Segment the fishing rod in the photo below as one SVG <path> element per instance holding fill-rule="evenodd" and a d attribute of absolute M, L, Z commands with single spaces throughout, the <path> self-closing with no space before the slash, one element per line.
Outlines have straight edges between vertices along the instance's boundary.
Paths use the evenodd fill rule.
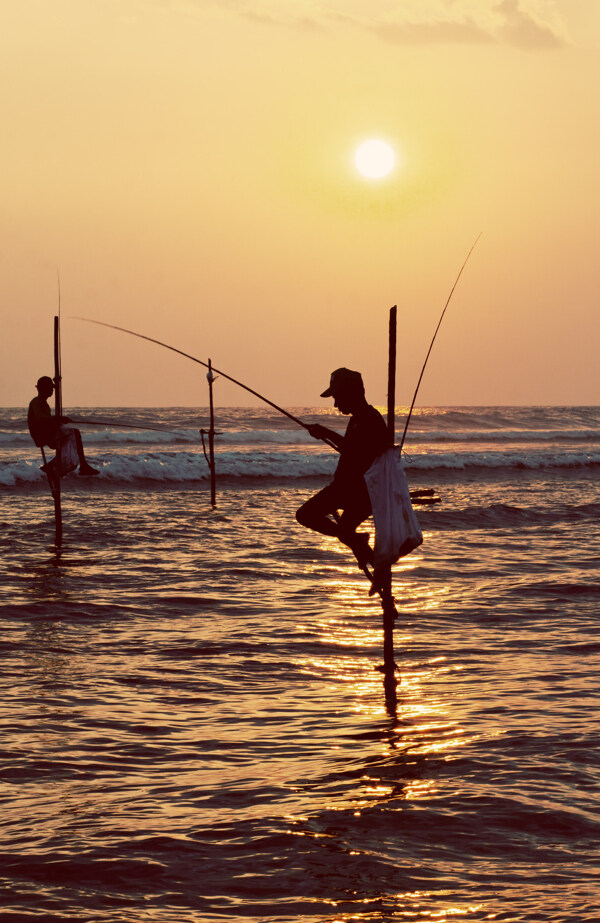
<path fill-rule="evenodd" d="M 122 327 L 87 318 L 79 317 L 75 317 L 74 319 L 106 327 L 110 329 L 114 329 L 151 342 L 177 353 L 209 369 L 209 364 L 187 353 L 161 341 Z M 212 371 L 225 378 L 257 397 L 307 430 L 309 426 L 293 415 L 248 386 L 223 372 L 212 366 Z"/>
<path fill-rule="evenodd" d="M 483 232 L 481 232 L 476 238 L 467 255 L 455 280 L 443 310 L 436 328 L 423 364 L 406 421 L 402 437 L 399 448 L 402 450 L 410 421 L 423 375 L 438 332 L 454 291 L 472 253 Z"/>
<path fill-rule="evenodd" d="M 236 379 L 213 366 L 185 352 L 156 339 L 125 328 L 92 319 L 80 317 L 75 317 L 74 319 L 102 326 L 122 332 L 149 341 L 185 357 L 201 365 L 237 385 L 247 391 L 287 417 L 300 426 L 307 430 L 310 429 L 309 425 L 270 400 L 263 395 Z M 324 439 L 329 445 L 339 451 L 339 449 L 330 440 Z"/>

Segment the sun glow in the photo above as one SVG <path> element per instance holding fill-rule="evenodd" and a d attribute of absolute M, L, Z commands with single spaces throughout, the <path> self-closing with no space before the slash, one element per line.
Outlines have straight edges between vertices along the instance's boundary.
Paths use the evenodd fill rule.
<path fill-rule="evenodd" d="M 371 179 L 381 178 L 389 174 L 395 166 L 396 160 L 395 152 L 387 142 L 377 139 L 371 139 L 360 145 L 355 152 L 355 166 L 364 177 Z"/>

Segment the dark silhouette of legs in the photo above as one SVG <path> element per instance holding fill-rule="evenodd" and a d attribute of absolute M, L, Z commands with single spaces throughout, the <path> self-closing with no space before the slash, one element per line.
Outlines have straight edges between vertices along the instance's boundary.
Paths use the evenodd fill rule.
<path fill-rule="evenodd" d="M 82 438 L 79 430 L 73 428 L 71 431 L 75 437 L 78 455 L 80 464 L 79 469 L 79 473 L 83 475 L 96 475 L 100 472 L 91 466 L 90 466 L 85 457 Z"/>
<path fill-rule="evenodd" d="M 357 533 L 356 529 L 371 513 L 371 507 L 366 489 L 357 491 L 353 496 L 334 484 L 329 485 L 312 497 L 297 510 L 296 519 L 303 526 L 319 533 L 335 537 L 352 549 L 361 567 L 372 561 L 372 551 L 369 545 L 367 533 Z M 343 511 L 341 516 L 337 515 L 339 510 Z"/>

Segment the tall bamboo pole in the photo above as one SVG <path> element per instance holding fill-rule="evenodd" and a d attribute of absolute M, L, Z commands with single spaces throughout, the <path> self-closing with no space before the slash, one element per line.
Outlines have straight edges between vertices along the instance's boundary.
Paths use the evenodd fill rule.
<path fill-rule="evenodd" d="M 216 507 L 216 472 L 214 450 L 214 439 L 215 435 L 214 418 L 213 387 L 214 376 L 210 357 L 208 363 L 208 371 L 207 378 L 209 386 L 209 396 L 210 418 L 209 431 L 208 435 L 209 441 L 209 464 L 211 480 L 211 506 Z"/>
<path fill-rule="evenodd" d="M 62 414 L 62 388 L 60 342 L 60 316 L 54 316 L 54 376 L 55 398 L 56 440 L 56 451 L 53 478 L 53 487 L 52 491 L 55 510 L 55 546 L 60 547 L 62 543 L 62 518 L 61 495 L 61 442 L 60 429 Z"/>
<path fill-rule="evenodd" d="M 394 620 L 396 613 L 392 592 L 392 573 L 390 565 L 385 576 L 382 595 L 384 672 L 386 681 L 386 699 L 391 697 L 395 699 L 395 669 L 393 635 Z M 396 333 L 397 307 L 393 306 L 390 310 L 389 321 L 388 379 L 388 407 L 387 426 L 393 444 L 395 432 L 395 388 L 396 366 Z"/>
<path fill-rule="evenodd" d="M 397 306 L 393 306 L 390 310 L 389 321 L 389 350 L 388 373 L 388 399 L 387 420 L 388 430 L 392 445 L 395 441 L 395 390 L 396 368 L 396 349 L 397 327 Z"/>

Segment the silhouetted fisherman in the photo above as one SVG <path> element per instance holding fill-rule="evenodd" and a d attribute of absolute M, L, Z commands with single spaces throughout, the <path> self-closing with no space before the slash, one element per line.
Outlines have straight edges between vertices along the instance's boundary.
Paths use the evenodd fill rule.
<path fill-rule="evenodd" d="M 30 401 L 28 412 L 28 425 L 31 436 L 37 447 L 48 446 L 56 451 L 60 438 L 68 438 L 72 435 L 75 439 L 79 464 L 79 474 L 87 476 L 96 475 L 100 472 L 88 464 L 85 457 L 81 435 L 79 429 L 63 426 L 71 422 L 68 417 L 63 416 L 58 419 L 52 415 L 48 400 L 54 390 L 54 384 L 50 376 L 41 376 L 36 385 L 39 394 Z M 42 467 L 46 472 L 52 474 L 55 470 L 56 458 Z"/>
<path fill-rule="evenodd" d="M 308 427 L 309 434 L 317 439 L 329 440 L 340 450 L 340 457 L 332 483 L 320 491 L 297 510 L 296 517 L 300 524 L 315 531 L 335 537 L 352 549 L 361 567 L 372 562 L 373 556 L 368 533 L 356 533 L 357 527 L 371 515 L 371 503 L 363 475 L 379 455 L 392 444 L 386 424 L 380 413 L 366 401 L 362 378 L 359 372 L 340 367 L 331 374 L 330 384 L 320 397 L 333 397 L 335 406 L 340 412 L 351 416 L 344 436 L 319 424 Z M 330 518 L 341 509 L 343 514 L 337 519 Z"/>

